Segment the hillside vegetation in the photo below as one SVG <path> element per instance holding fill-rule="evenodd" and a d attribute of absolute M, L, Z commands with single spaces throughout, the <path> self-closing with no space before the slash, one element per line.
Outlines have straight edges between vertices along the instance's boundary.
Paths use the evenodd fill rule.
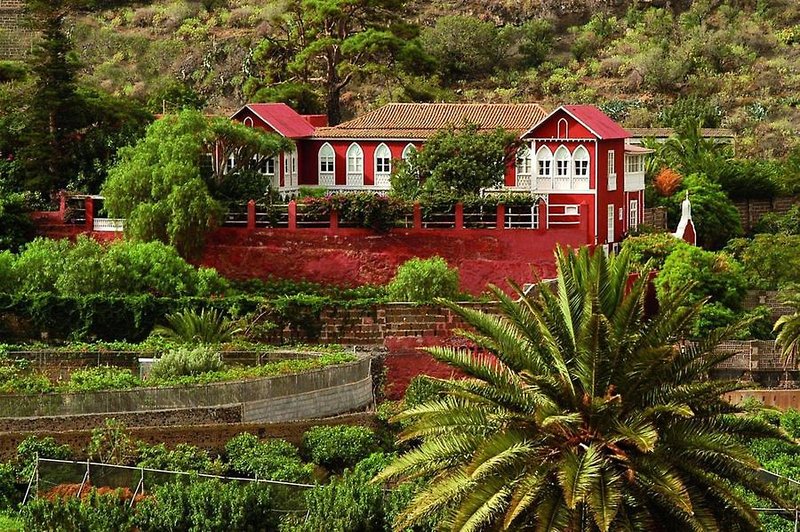
<path fill-rule="evenodd" d="M 381 68 L 381 61 L 355 69 L 353 80 L 341 94 L 344 118 L 390 101 L 539 101 L 550 107 L 560 102 L 595 103 L 629 127 L 673 126 L 687 116 L 698 116 L 709 127 L 731 127 L 743 136 L 739 152 L 781 156 L 794 144 L 800 118 L 800 4 L 791 0 L 704 0 L 693 2 L 688 9 L 654 7 L 659 2 L 576 0 L 556 3 L 546 0 L 465 2 L 416 2 L 402 6 L 395 2 L 390 24 L 408 26 L 396 35 L 420 44 L 416 56 L 394 61 L 389 69 Z M 324 99 L 319 80 L 284 69 L 275 52 L 291 47 L 290 13 L 296 9 L 291 1 L 206 0 L 202 2 L 162 0 L 75 16 L 70 20 L 75 46 L 81 61 L 83 82 L 149 103 L 153 112 L 189 103 L 205 104 L 214 112 L 227 112 L 249 100 L 284 99 L 312 113 L 324 111 Z"/>

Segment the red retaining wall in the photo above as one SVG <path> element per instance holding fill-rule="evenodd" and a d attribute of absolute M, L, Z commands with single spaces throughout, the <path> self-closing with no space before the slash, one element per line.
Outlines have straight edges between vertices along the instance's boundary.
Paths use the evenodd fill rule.
<path fill-rule="evenodd" d="M 507 278 L 523 283 L 555 276 L 553 252 L 557 244 L 575 246 L 587 244 L 586 228 L 582 225 L 569 228 L 552 228 L 546 231 L 527 230 L 449 229 L 394 230 L 386 234 L 379 234 L 367 229 L 255 229 L 221 228 L 211 235 L 201 261 L 203 265 L 214 267 L 225 276 L 238 279 L 274 277 L 344 285 L 383 284 L 391 280 L 400 264 L 412 257 L 443 256 L 451 266 L 458 266 L 463 290 L 476 294 L 485 290 L 487 282 L 504 286 Z"/>

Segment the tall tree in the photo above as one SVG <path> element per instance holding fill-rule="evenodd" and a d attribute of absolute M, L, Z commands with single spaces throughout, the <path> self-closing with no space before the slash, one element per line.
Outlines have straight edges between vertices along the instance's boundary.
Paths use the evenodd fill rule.
<path fill-rule="evenodd" d="M 431 348 L 432 356 L 464 372 L 464 380 L 440 380 L 442 395 L 397 416 L 407 426 L 399 438 L 413 446 L 376 477 L 380 480 L 421 476 L 430 480 L 395 523 L 397 531 L 443 509 L 448 515 L 445 526 L 452 530 L 628 531 L 719 530 L 761 530 L 757 515 L 738 490 L 742 487 L 780 504 L 780 499 L 758 475 L 758 465 L 744 443 L 755 438 L 789 438 L 765 421 L 739 415 L 743 411 L 721 398 L 723 393 L 742 388 L 739 383 L 704 379 L 711 368 L 732 355 L 715 353 L 712 347 L 732 329 L 718 330 L 692 347 L 675 345 L 687 332 L 703 304 L 686 304 L 687 286 L 661 297 L 656 315 L 646 313 L 647 275 L 630 282 L 631 267 L 627 252 L 610 257 L 583 249 L 577 253 L 565 249 L 557 253 L 558 281 L 554 290 L 543 286 L 537 295 L 516 300 L 497 290 L 502 315 L 497 317 L 453 304 L 447 304 L 475 330 L 461 333 L 487 354 L 477 355 L 454 348 Z"/>
<path fill-rule="evenodd" d="M 212 194 L 211 189 L 226 180 L 234 177 L 240 169 L 260 164 L 261 158 L 274 156 L 283 150 L 291 148 L 291 143 L 282 137 L 244 126 L 223 118 L 209 120 L 198 111 L 186 110 L 177 115 L 169 115 L 153 123 L 148 129 L 145 137 L 134 146 L 121 149 L 118 156 L 119 161 L 111 170 L 102 190 L 107 211 L 112 216 L 126 219 L 126 234 L 134 239 L 148 241 L 157 240 L 174 245 L 183 256 L 195 255 L 202 250 L 206 233 L 217 225 L 223 207 Z M 211 160 L 226 162 L 233 153 L 237 165 L 212 164 L 212 172 L 204 173 L 204 163 L 210 154 L 216 154 Z"/>
<path fill-rule="evenodd" d="M 301 86 L 319 86 L 323 90 L 328 120 L 332 125 L 342 121 L 341 94 L 357 75 L 378 71 L 388 72 L 399 62 L 423 56 L 415 39 L 416 29 L 400 23 L 399 18 L 405 0 L 294 0 L 279 22 L 281 35 L 266 39 L 254 54 L 263 61 L 268 71 L 265 84 L 287 82 Z M 290 77 L 285 79 L 284 73 L 288 73 Z"/>
<path fill-rule="evenodd" d="M 83 114 L 83 104 L 77 93 L 77 75 L 78 65 L 72 52 L 72 44 L 65 29 L 65 18 L 68 12 L 67 2 L 60 0 L 47 1 L 29 1 L 27 7 L 31 22 L 43 33 L 33 49 L 32 70 L 35 80 L 35 85 L 29 108 L 25 147 L 19 151 L 24 165 L 26 186 L 46 193 L 67 165 L 65 161 L 69 155 L 68 144 L 75 132 Z"/>

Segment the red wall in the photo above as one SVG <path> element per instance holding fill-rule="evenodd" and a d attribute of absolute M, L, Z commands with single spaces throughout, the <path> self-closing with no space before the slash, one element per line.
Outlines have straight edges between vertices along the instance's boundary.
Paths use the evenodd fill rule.
<path fill-rule="evenodd" d="M 387 234 L 378 234 L 368 229 L 303 229 L 294 231 L 286 229 L 258 229 L 251 231 L 234 228 L 223 228 L 216 231 L 209 239 L 201 261 L 203 265 L 216 268 L 221 274 L 235 279 L 254 278 L 280 278 L 346 285 L 383 284 L 391 280 L 400 264 L 412 257 L 441 256 L 460 271 L 462 289 L 477 294 L 485 290 L 488 282 L 506 287 L 507 277 L 522 283 L 555 276 L 553 252 L 557 244 L 579 246 L 587 243 L 587 226 L 585 215 L 581 224 L 550 229 L 546 231 L 514 230 L 442 229 L 394 230 Z"/>
<path fill-rule="evenodd" d="M 300 185 L 318 185 L 318 155 L 320 147 L 327 142 L 334 148 L 335 156 L 335 174 L 336 184 L 341 186 L 346 185 L 346 152 L 354 140 L 321 140 L 314 139 L 298 142 L 298 146 L 302 146 L 302 165 L 303 170 L 300 174 Z M 364 158 L 364 185 L 374 185 L 375 166 L 374 153 L 378 146 L 383 142 L 390 150 L 393 160 L 401 160 L 404 148 L 410 143 L 406 141 L 358 140 L 357 142 L 363 150 Z M 421 146 L 421 142 L 412 142 L 417 147 Z"/>

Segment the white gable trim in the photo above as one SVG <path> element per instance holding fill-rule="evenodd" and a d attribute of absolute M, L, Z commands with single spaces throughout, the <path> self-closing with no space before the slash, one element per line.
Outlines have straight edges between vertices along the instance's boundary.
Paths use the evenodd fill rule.
<path fill-rule="evenodd" d="M 231 120 L 245 109 L 249 110 L 258 117 L 265 123 L 272 128 L 274 132 L 280 135 L 285 138 L 287 137 L 277 128 L 260 114 L 256 111 L 248 104 L 244 106 L 233 114 L 229 119 Z"/>
<path fill-rule="evenodd" d="M 596 133 L 593 129 L 577 117 L 564 106 L 560 106 L 549 114 L 521 136 L 520 138 L 524 138 L 533 132 L 537 128 L 548 120 L 562 110 L 571 117 L 593 134 L 598 139 L 602 139 L 602 137 Z"/>

